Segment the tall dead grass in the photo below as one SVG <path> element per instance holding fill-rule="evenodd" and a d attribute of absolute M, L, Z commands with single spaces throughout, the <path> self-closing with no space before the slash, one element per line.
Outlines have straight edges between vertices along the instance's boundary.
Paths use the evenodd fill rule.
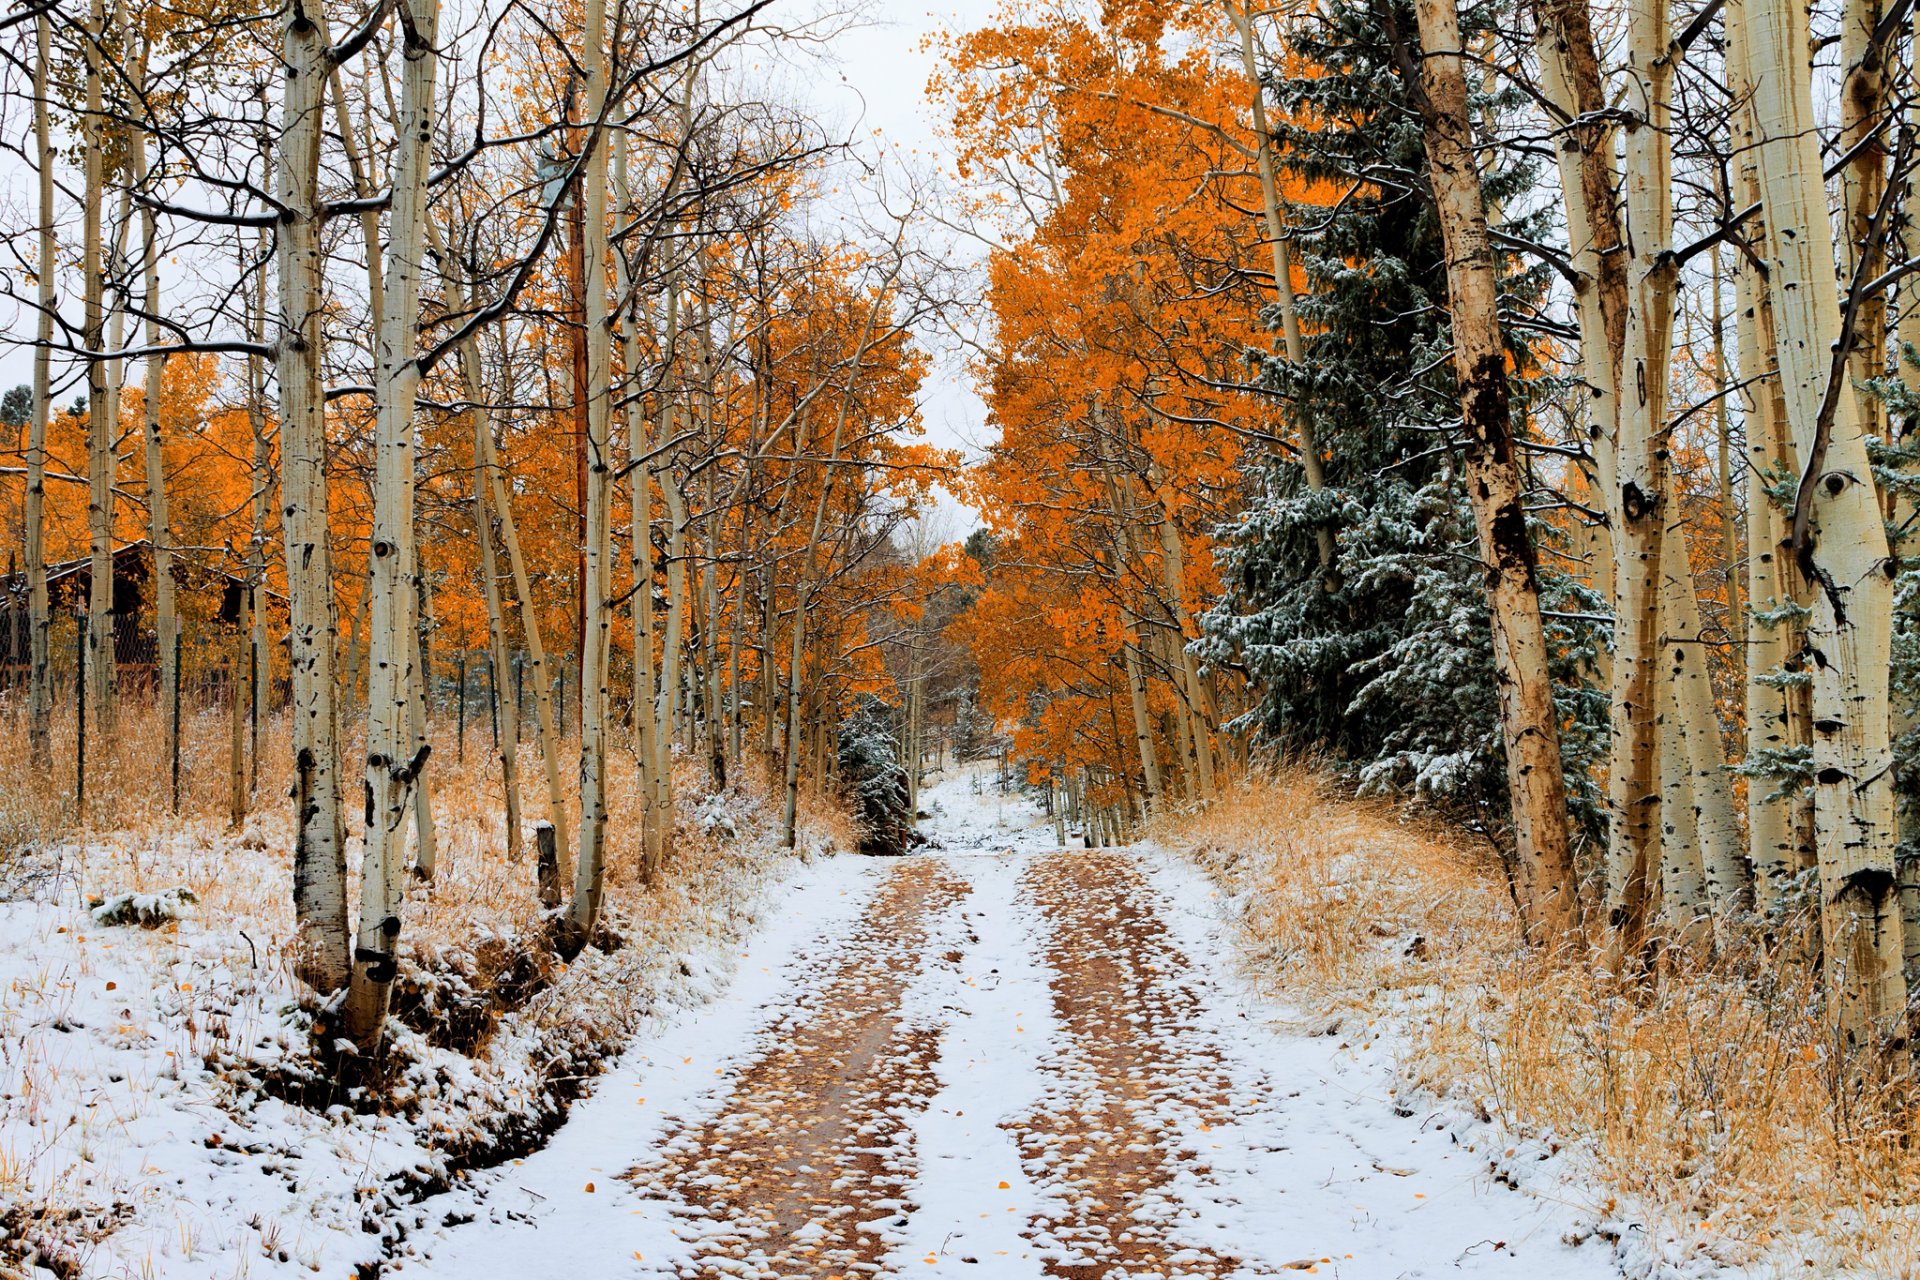
<path fill-rule="evenodd" d="M 1568 1152 L 1584 1181 L 1604 1189 L 1592 1208 L 1602 1231 L 1627 1237 L 1625 1253 L 1644 1273 L 1696 1259 L 1755 1268 L 1758 1274 L 1920 1278 L 1920 1099 L 1907 1079 L 1858 1084 L 1831 1038 L 1815 974 L 1792 959 L 1749 946 L 1708 958 L 1672 952 L 1655 975 L 1626 983 L 1591 963 L 1550 963 L 1520 949 L 1512 902 L 1499 861 L 1485 847 L 1391 803 L 1348 796 L 1323 771 L 1297 764 L 1246 782 L 1202 812 L 1160 818 L 1154 835 L 1204 864 L 1236 898 L 1249 971 L 1277 997 L 1317 1015 L 1343 1010 L 1387 1011 L 1405 1030 L 1404 1084 L 1454 1099 L 1512 1132 Z"/>

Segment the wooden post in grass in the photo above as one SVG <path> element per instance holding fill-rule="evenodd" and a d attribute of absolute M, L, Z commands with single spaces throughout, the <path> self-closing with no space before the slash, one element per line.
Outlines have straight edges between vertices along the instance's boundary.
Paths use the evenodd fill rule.
<path fill-rule="evenodd" d="M 551 822 L 541 821 L 535 824 L 534 830 L 537 855 L 537 882 L 539 899 L 543 908 L 551 909 L 559 906 L 561 890 L 557 857 L 556 830 Z"/>

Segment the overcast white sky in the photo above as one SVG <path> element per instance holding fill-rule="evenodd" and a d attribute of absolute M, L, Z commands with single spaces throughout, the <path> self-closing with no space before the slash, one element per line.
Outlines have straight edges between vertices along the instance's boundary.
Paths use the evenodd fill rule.
<path fill-rule="evenodd" d="M 925 37 L 942 29 L 968 30 L 986 25 L 997 7 L 997 0 L 865 0 L 863 18 L 836 37 L 822 60 L 804 59 L 799 92 L 845 136 L 856 126 L 865 146 L 896 151 L 917 169 L 931 165 L 948 174 L 952 170 L 939 137 L 939 118 L 924 94 L 933 59 L 921 48 Z M 937 343 L 937 335 L 926 335 L 936 359 L 923 396 L 923 416 L 932 442 L 973 452 L 985 441 L 984 406 L 974 392 L 960 354 L 951 342 Z M 0 165 L 0 198 L 23 208 L 31 198 L 30 175 L 10 158 Z M 26 349 L 0 343 L 0 385 L 9 386 L 29 379 L 32 359 Z M 963 536 L 976 521 L 951 502 L 946 507 L 952 536 Z M 979 258 L 979 247 L 955 235 L 952 248 L 959 258 Z M 16 314 L 3 314 L 0 323 L 11 327 L 21 320 Z M 24 214 L 15 220 L 24 226 L 31 219 Z"/>
<path fill-rule="evenodd" d="M 939 116 L 924 94 L 933 59 L 921 48 L 925 36 L 943 29 L 967 30 L 985 26 L 998 6 L 997 0 L 872 0 L 866 21 L 836 38 L 831 56 L 837 67 L 838 82 L 823 81 L 812 88 L 824 116 L 850 124 L 858 119 L 911 159 L 923 159 L 949 174 L 952 170 L 939 136 Z M 935 362 L 923 395 L 923 416 L 931 442 L 972 452 L 986 441 L 985 407 L 974 391 L 960 354 L 950 343 L 936 345 Z M 945 508 L 952 536 L 961 537 L 978 522 L 972 514 L 950 502 Z M 979 248 L 954 236 L 953 251 L 962 258 L 978 258 Z"/>

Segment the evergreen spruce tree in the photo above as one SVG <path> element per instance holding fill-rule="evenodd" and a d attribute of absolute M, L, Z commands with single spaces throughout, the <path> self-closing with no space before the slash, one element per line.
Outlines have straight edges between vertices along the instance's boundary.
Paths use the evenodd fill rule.
<path fill-rule="evenodd" d="M 841 775 L 862 831 L 861 853 L 893 855 L 903 853 L 912 837 L 913 816 L 909 808 L 907 774 L 899 759 L 894 709 L 873 695 L 862 696 L 839 728 L 837 748 Z"/>
<path fill-rule="evenodd" d="M 1271 353 L 1254 353 L 1261 380 L 1288 415 L 1310 418 L 1322 449 L 1328 488 L 1310 493 L 1297 457 L 1261 459 L 1248 474 L 1249 502 L 1221 539 L 1223 576 L 1229 590 L 1205 621 L 1212 660 L 1244 663 L 1260 691 L 1252 726 L 1275 745 L 1330 750 L 1369 788 L 1417 792 L 1503 822 L 1506 793 L 1490 633 L 1471 513 L 1456 453 L 1459 406 L 1451 364 L 1444 254 L 1428 198 L 1422 132 L 1373 11 L 1363 2 L 1336 0 L 1292 37 L 1301 72 L 1268 79 L 1283 164 L 1297 180 L 1346 195 L 1335 208 L 1298 204 L 1289 211 L 1295 254 L 1309 285 L 1297 302 L 1307 357 L 1298 367 Z M 1602 818 L 1588 763 L 1604 750 L 1606 697 L 1580 679 L 1601 640 L 1592 623 L 1550 617 L 1576 821 L 1592 831 Z M 1537 179 L 1533 164 L 1502 159 L 1484 176 L 1490 206 L 1514 208 Z M 1590 591 L 1543 563 L 1544 602 L 1559 615 L 1598 614 L 1603 606 Z M 1553 387 L 1532 350 L 1510 337 L 1521 416 Z M 1529 311 L 1547 288 L 1542 269 L 1517 263 L 1503 279 L 1511 309 Z M 1333 531 L 1338 554 L 1330 572 L 1320 571 L 1315 543 L 1322 528 Z M 1469 41 L 1485 31 L 1495 12 L 1479 7 L 1463 14 Z M 1511 231 L 1544 239 L 1544 214 L 1530 214 Z M 1496 96 L 1478 105 L 1494 117 L 1516 104 Z"/>

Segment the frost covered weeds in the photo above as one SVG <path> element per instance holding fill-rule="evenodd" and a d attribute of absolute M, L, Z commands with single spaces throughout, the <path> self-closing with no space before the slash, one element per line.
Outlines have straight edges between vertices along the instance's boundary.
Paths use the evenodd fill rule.
<path fill-rule="evenodd" d="M 441 854 L 437 879 L 410 892 L 387 1064 L 345 1086 L 328 1037 L 312 1034 L 325 1012 L 291 975 L 290 820 L 271 770 L 261 779 L 255 816 L 228 830 L 223 776 L 189 776 L 186 816 L 173 820 L 136 763 L 146 726 L 139 707 L 125 707 L 120 758 L 103 762 L 94 825 L 80 832 L 63 823 L 57 789 L 28 787 L 21 759 L 0 757 L 0 826 L 7 830 L 0 942 L 0 1270 L 37 1265 L 61 1276 L 338 1274 L 418 1227 L 416 1201 L 474 1168 L 516 1158 L 540 1143 L 634 1031 L 653 1015 L 707 998 L 728 970 L 728 943 L 751 927 L 790 858 L 778 845 L 779 810 L 757 777 L 720 796 L 701 795 L 702 776 L 685 764 L 674 861 L 664 883 L 645 890 L 632 874 L 637 812 L 614 811 L 606 929 L 571 965 L 554 956 L 535 891 L 533 858 L 506 860 L 496 777 L 480 749 L 432 770 Z M 812 804 L 803 827 L 803 857 L 846 839 L 844 817 Z M 224 724 L 204 716 L 188 733 L 210 741 L 187 759 L 221 762 Z M 616 768 L 616 795 L 633 795 Z"/>
<path fill-rule="evenodd" d="M 1382 1024 L 1400 1039 L 1399 1085 L 1410 1107 L 1440 1099 L 1481 1122 L 1474 1137 L 1501 1178 L 1526 1179 L 1549 1167 L 1635 1277 L 1820 1275 L 1909 1280 L 1920 1275 L 1920 1157 L 1905 1140 L 1920 1116 L 1911 1082 L 1849 1083 L 1822 1011 L 1816 978 L 1796 954 L 1743 948 L 1708 957 L 1670 950 L 1657 973 L 1624 983 L 1595 964 L 1550 965 L 1519 950 L 1517 921 L 1499 863 L 1488 850 L 1383 802 L 1352 799 L 1312 768 L 1293 766 L 1240 785 L 1203 812 L 1163 817 L 1156 835 L 1203 866 L 1230 893 L 1250 976 L 1328 1035 L 1371 1038 Z"/>

